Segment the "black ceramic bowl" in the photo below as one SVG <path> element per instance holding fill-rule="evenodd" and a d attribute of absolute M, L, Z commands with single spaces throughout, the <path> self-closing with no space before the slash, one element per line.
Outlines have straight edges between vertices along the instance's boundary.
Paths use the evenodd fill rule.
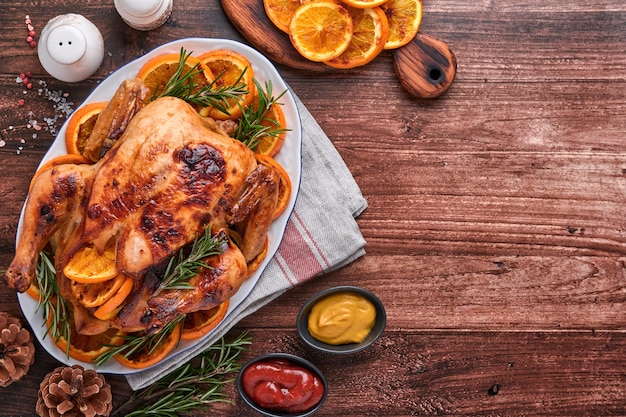
<path fill-rule="evenodd" d="M 384 330 L 386 323 L 386 313 L 383 305 L 379 299 L 372 293 L 364 289 L 353 286 L 339 286 L 322 291 L 309 299 L 302 307 L 298 315 L 296 324 L 298 332 L 300 336 L 306 344 L 316 349 L 327 353 L 340 354 L 351 354 L 365 349 L 371 345 L 380 337 Z M 308 320 L 309 314 L 316 303 L 329 295 L 343 292 L 351 292 L 364 297 L 370 301 L 374 306 L 376 310 L 376 319 L 373 327 L 368 335 L 362 342 L 339 345 L 333 345 L 322 342 L 313 337 L 308 330 Z"/>
<path fill-rule="evenodd" d="M 325 401 L 328 393 L 328 385 L 324 375 L 316 366 L 307 360 L 295 355 L 284 353 L 268 353 L 256 357 L 244 364 L 238 375 L 236 381 L 236 385 L 239 395 L 248 406 L 265 417 L 305 417 L 310 416 L 319 410 Z M 274 360 L 281 359 L 302 367 L 317 375 L 323 384 L 324 390 L 321 400 L 312 408 L 306 411 L 293 413 L 276 411 L 264 408 L 255 403 L 253 399 L 248 396 L 244 389 L 243 373 L 250 366 L 261 361 Z"/>

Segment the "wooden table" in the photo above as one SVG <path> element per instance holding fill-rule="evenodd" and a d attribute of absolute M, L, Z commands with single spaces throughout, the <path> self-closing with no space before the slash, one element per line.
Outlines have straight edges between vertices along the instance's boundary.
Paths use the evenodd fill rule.
<path fill-rule="evenodd" d="M 626 4 L 621 0 L 590 0 L 585 2 L 425 0 L 422 31 L 447 42 L 459 58 L 456 81 L 444 96 L 428 101 L 409 96 L 395 78 L 389 51 L 364 68 L 321 75 L 279 66 L 280 72 L 320 124 L 345 159 L 370 206 L 357 220 L 367 241 L 367 255 L 346 267 L 296 288 L 237 325 L 232 334 L 248 329 L 254 341 L 247 356 L 281 350 L 306 356 L 321 367 L 330 382 L 330 395 L 318 416 L 399 416 L 420 415 L 525 416 L 529 415 L 572 416 L 626 415 L 626 266 L 626 205 Z M 12 260 L 18 218 L 33 172 L 55 136 L 48 129 L 27 128 L 33 119 L 42 125 L 60 113 L 47 98 L 36 94 L 40 79 L 77 106 L 108 73 L 166 41 L 193 36 L 244 40 L 226 18 L 218 0 L 176 1 L 171 18 L 164 27 L 145 33 L 128 28 L 115 12 L 112 1 L 21 2 L 6 0 L 0 20 L 0 109 L 0 270 Z M 354 284 L 375 292 L 387 306 L 387 330 L 374 347 L 355 356 L 335 358 L 309 352 L 297 336 L 294 323 L 300 305 L 315 292 L 337 284 Z M 105 60 L 95 75 L 83 82 L 68 84 L 49 78 L 38 62 L 36 51 L 25 42 L 27 14 L 38 32 L 51 17 L 68 12 L 82 13 L 99 27 L 105 40 Z M 45 374 L 59 365 L 38 346 L 36 361 L 27 376 L 7 388 L 0 388 L 0 415 L 33 415 L 39 385 Z M 229 386 L 234 405 L 217 405 L 215 415 L 253 415 Z M 0 286 L 0 309 L 23 318 L 13 290 Z M 106 376 L 112 385 L 116 405 L 129 395 L 124 377 Z M 37 84 L 25 94 L 15 77 L 29 70 Z M 60 128 L 64 117 L 51 124 Z"/>

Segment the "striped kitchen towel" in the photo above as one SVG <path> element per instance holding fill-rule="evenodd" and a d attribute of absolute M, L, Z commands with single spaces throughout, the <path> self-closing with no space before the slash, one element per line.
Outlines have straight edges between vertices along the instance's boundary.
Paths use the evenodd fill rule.
<path fill-rule="evenodd" d="M 292 287 L 315 277 L 346 265 L 364 254 L 365 241 L 354 219 L 368 206 L 359 188 L 338 152 L 313 117 L 299 99 L 295 97 L 301 118 L 302 130 L 302 177 L 298 197 L 278 250 L 246 299 L 213 331 L 212 335 L 195 346 L 169 358 L 157 367 L 127 375 L 128 384 L 135 390 L 148 386 L 188 361 L 225 335 L 236 323 L 276 298 Z"/>

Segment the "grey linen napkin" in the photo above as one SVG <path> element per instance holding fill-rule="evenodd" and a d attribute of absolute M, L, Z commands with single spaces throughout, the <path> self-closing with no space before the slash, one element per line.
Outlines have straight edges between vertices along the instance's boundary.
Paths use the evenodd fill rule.
<path fill-rule="evenodd" d="M 191 348 L 172 356 L 156 367 L 125 376 L 132 389 L 137 390 L 150 385 L 196 356 L 222 337 L 239 321 L 278 297 L 290 288 L 321 274 L 337 269 L 353 261 L 364 254 L 365 241 L 354 219 L 368 206 L 359 188 L 341 157 L 319 125 L 299 99 L 295 97 L 302 123 L 302 177 L 299 192 L 294 210 L 290 217 L 282 240 L 277 252 L 269 263 L 249 295 L 213 332 L 211 336 Z"/>

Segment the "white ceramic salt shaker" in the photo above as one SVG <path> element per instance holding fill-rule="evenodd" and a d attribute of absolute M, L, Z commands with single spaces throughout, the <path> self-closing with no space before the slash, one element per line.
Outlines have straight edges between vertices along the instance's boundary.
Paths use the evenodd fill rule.
<path fill-rule="evenodd" d="M 173 0 L 114 0 L 115 7 L 124 22 L 135 29 L 146 31 L 155 29 L 164 24 L 170 16 L 173 6 Z"/>
<path fill-rule="evenodd" d="M 101 65 L 104 55 L 104 44 L 102 36 L 99 30 L 93 23 L 83 16 L 78 14 L 64 14 L 51 19 L 42 30 L 38 46 L 38 57 L 45 70 L 56 79 L 66 82 L 76 82 L 84 80 L 93 74 Z"/>

